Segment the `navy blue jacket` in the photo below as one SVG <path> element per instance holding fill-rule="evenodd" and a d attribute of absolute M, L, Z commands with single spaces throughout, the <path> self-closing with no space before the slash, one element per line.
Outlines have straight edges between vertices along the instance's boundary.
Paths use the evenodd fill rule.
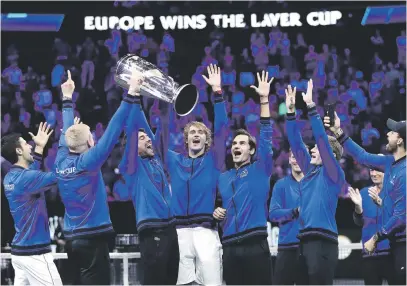
<path fill-rule="evenodd" d="M 59 191 L 65 208 L 64 225 L 64 235 L 67 239 L 84 238 L 114 233 L 110 218 L 109 209 L 106 191 L 101 171 L 101 167 L 108 157 L 118 140 L 132 105 L 133 97 L 127 96 L 122 102 L 119 108 L 111 119 L 105 132 L 102 137 L 96 145 L 85 152 L 80 154 L 70 152 L 65 141 L 65 132 L 73 123 L 74 118 L 71 100 L 63 102 L 63 133 L 60 138 L 60 145 L 55 162 Z"/>
<path fill-rule="evenodd" d="M 396 161 L 392 155 L 382 156 L 368 153 L 351 139 L 345 135 L 338 139 L 343 144 L 344 150 L 348 153 L 359 163 L 367 166 L 370 168 L 379 170 L 384 172 L 383 185 L 381 192 L 383 195 L 383 204 L 380 209 L 382 213 L 383 221 L 383 225 L 381 229 L 378 233 L 380 241 L 387 238 L 392 242 L 406 242 L 406 156 Z"/>
<path fill-rule="evenodd" d="M 286 127 L 289 142 L 294 155 L 304 175 L 300 183 L 300 211 L 299 218 L 300 228 L 298 236 L 300 240 L 306 237 L 318 237 L 330 240 L 337 243 L 338 231 L 335 217 L 338 199 L 340 193 L 345 184 L 345 175 L 331 148 L 320 116 L 317 112 L 315 107 L 308 109 L 308 114 L 311 124 L 312 130 L 322 161 L 322 165 L 310 165 L 311 157 L 302 139 L 300 131 L 295 119 L 295 113 L 287 113 Z"/>
<path fill-rule="evenodd" d="M 205 154 L 197 158 L 191 158 L 182 154 L 169 150 L 168 153 L 168 168 L 171 180 L 171 185 L 173 193 L 171 203 L 172 212 L 175 215 L 177 227 L 190 227 L 197 226 L 210 227 L 214 226 L 213 212 L 215 208 L 216 190 L 218 178 L 225 165 L 227 125 L 228 121 L 225 104 L 222 95 L 215 95 L 214 114 L 214 143 Z"/>
<path fill-rule="evenodd" d="M 271 221 L 279 224 L 278 249 L 281 250 L 294 248 L 298 247 L 299 241 L 297 237 L 299 231 L 298 210 L 300 198 L 299 190 L 300 184 L 291 174 L 277 181 L 273 189 L 270 205 L 269 217 Z"/>
<path fill-rule="evenodd" d="M 163 162 L 165 159 L 162 151 L 168 148 L 161 145 L 169 140 L 163 140 L 160 145 L 160 140 L 167 137 L 168 128 L 160 128 L 155 135 L 152 133 L 140 104 L 140 98 L 136 98 L 135 105 L 132 109 L 126 128 L 127 140 L 126 148 L 121 162 L 119 166 L 120 172 L 123 176 L 125 182 L 115 185 L 115 192 L 119 193 L 118 188 L 126 188 L 132 200 L 136 213 L 137 230 L 141 233 L 144 229 L 159 228 L 164 228 L 173 223 L 174 219 L 170 208 L 171 198 L 171 192 L 165 171 Z M 152 140 L 155 153 L 154 157 L 147 157 L 143 158 L 138 155 L 138 129 L 143 128 Z M 159 109 L 163 112 L 163 108 Z"/>
<path fill-rule="evenodd" d="M 13 165 L 5 177 L 3 181 L 5 192 L 14 221 L 16 232 L 11 245 L 11 254 L 23 256 L 30 255 L 38 255 L 51 252 L 50 243 L 51 240 L 48 222 L 48 217 L 44 193 L 52 185 L 56 185 L 56 178 L 54 173 L 39 171 L 42 160 L 42 156 L 38 154 L 34 154 L 34 161 L 27 170 L 19 166 Z"/>
<path fill-rule="evenodd" d="M 369 196 L 368 191 L 369 187 L 364 187 L 360 192 L 362 199 L 363 213 L 361 214 L 353 213 L 354 223 L 362 227 L 362 241 L 363 245 L 375 234 L 380 231 L 383 225 L 383 215 L 380 209 Z M 389 242 L 386 238 L 378 243 L 376 248 L 374 252 L 370 254 L 367 253 L 363 247 L 363 257 L 369 257 L 382 255 L 386 255 L 390 254 L 389 249 Z M 384 193 L 381 191 L 379 195 L 382 200 L 384 199 Z"/>
<path fill-rule="evenodd" d="M 263 236 L 267 237 L 267 225 L 268 209 L 267 202 L 270 186 L 270 177 L 272 173 L 273 162 L 272 139 L 272 126 L 270 118 L 260 118 L 260 137 L 258 145 L 258 160 L 250 164 L 242 166 L 238 169 L 232 169 L 221 174 L 219 178 L 218 188 L 222 199 L 222 206 L 226 211 L 226 218 L 222 221 L 223 231 L 223 236 L 222 243 L 227 244 L 240 241 L 253 236 Z"/>

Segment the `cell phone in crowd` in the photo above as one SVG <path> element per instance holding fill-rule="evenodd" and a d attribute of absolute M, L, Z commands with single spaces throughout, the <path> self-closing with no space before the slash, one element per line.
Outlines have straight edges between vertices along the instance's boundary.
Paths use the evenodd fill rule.
<path fill-rule="evenodd" d="M 334 126 L 335 120 L 335 115 L 336 103 L 330 103 L 325 106 L 325 115 L 330 117 L 330 126 Z"/>

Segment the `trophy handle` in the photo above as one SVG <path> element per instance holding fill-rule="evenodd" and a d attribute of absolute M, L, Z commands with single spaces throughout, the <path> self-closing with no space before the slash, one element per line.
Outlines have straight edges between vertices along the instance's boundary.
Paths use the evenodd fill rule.
<path fill-rule="evenodd" d="M 199 99 L 199 94 L 195 86 L 191 84 L 187 84 L 180 86 L 175 92 L 175 97 L 173 101 L 174 107 L 175 112 L 179 115 L 181 116 L 185 116 L 191 113 L 197 104 Z"/>

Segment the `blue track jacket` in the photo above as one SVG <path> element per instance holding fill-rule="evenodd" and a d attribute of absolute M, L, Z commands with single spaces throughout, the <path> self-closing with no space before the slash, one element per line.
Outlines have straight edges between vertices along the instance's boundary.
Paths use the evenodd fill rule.
<path fill-rule="evenodd" d="M 174 219 L 170 208 L 171 198 L 171 193 L 164 166 L 166 146 L 168 146 L 168 129 L 160 126 L 155 135 L 152 133 L 140 104 L 140 98 L 136 97 L 135 104 L 130 114 L 129 122 L 126 127 L 126 133 L 128 137 L 124 154 L 121 162 L 119 168 L 125 182 L 115 186 L 115 192 L 119 193 L 118 188 L 125 188 L 131 197 L 136 213 L 137 230 L 141 233 L 144 229 L 159 228 L 164 228 L 173 223 Z M 143 158 L 138 155 L 138 129 L 143 128 L 152 140 L 155 155 L 152 157 L 147 157 Z M 164 108 L 160 108 L 161 113 L 165 113 Z M 167 106 L 165 110 L 169 110 Z"/>
<path fill-rule="evenodd" d="M 337 243 L 338 230 L 335 217 L 339 193 L 345 185 L 345 175 L 331 148 L 320 116 L 317 112 L 315 107 L 308 109 L 308 116 L 310 120 L 313 134 L 322 160 L 322 165 L 310 165 L 311 157 L 302 139 L 300 131 L 295 118 L 295 113 L 287 113 L 286 127 L 289 142 L 294 155 L 304 175 L 300 183 L 300 207 L 299 220 L 300 228 L 298 236 L 300 240 L 307 237 L 318 237 L 330 240 Z"/>
<path fill-rule="evenodd" d="M 197 158 L 191 158 L 182 154 L 169 150 L 168 153 L 168 169 L 170 174 L 172 191 L 173 193 L 171 204 L 172 211 L 175 216 L 177 227 L 192 227 L 196 226 L 213 227 L 214 223 L 213 212 L 215 208 L 216 192 L 217 183 L 220 172 L 224 170 L 226 150 L 226 140 L 228 124 L 227 114 L 225 104 L 222 95 L 216 94 L 214 108 L 215 117 L 214 122 L 214 143 L 210 150 L 203 155 Z"/>
<path fill-rule="evenodd" d="M 300 184 L 291 174 L 277 181 L 274 186 L 270 203 L 269 219 L 274 222 L 279 224 L 278 249 L 281 250 L 294 248 L 298 247 L 299 241 L 297 237 L 299 231 L 298 210 L 300 198 L 299 190 Z"/>
<path fill-rule="evenodd" d="M 267 225 L 268 209 L 267 202 L 270 186 L 270 177 L 272 173 L 273 162 L 272 139 L 272 126 L 270 118 L 260 118 L 260 137 L 258 145 L 258 160 L 252 163 L 242 166 L 238 169 L 232 169 L 221 174 L 219 178 L 218 188 L 222 199 L 222 206 L 226 211 L 226 218 L 222 221 L 223 231 L 223 236 L 222 243 L 227 244 L 235 242 L 239 242 L 247 238 L 259 235 L 267 237 Z"/>
<path fill-rule="evenodd" d="M 21 256 L 38 255 L 51 252 L 50 243 L 51 240 L 48 222 L 48 217 L 44 193 L 52 185 L 56 185 L 56 178 L 54 173 L 40 171 L 42 163 L 42 155 L 34 153 L 33 157 L 34 161 L 27 170 L 19 166 L 13 165 L 4 178 L 3 183 L 5 190 L 5 194 L 9 203 L 10 210 L 14 221 L 16 233 L 13 239 L 11 247 L 11 254 Z"/>
<path fill-rule="evenodd" d="M 111 119 L 105 132 L 97 144 L 84 153 L 73 153 L 69 151 L 65 141 L 65 132 L 73 123 L 74 117 L 72 105 L 72 101 L 63 101 L 63 132 L 60 138 L 60 144 L 55 163 L 59 190 L 65 208 L 64 225 L 64 235 L 67 239 L 86 238 L 114 233 L 110 218 L 107 196 L 101 170 L 102 166 L 110 154 L 118 140 L 123 128 L 124 124 L 128 117 L 134 98 L 127 95 L 114 115 Z"/>
<path fill-rule="evenodd" d="M 364 187 L 360 192 L 362 199 L 363 213 L 361 214 L 353 213 L 353 217 L 354 221 L 358 226 L 362 227 L 362 241 L 363 245 L 376 233 L 380 231 L 383 225 L 383 216 L 379 206 L 376 205 L 370 197 L 368 193 L 369 187 Z M 363 256 L 364 258 L 368 257 L 386 255 L 390 255 L 389 248 L 389 242 L 386 238 L 378 243 L 376 249 L 372 254 L 368 254 L 363 247 Z M 384 197 L 384 193 L 381 191 L 379 195 L 383 201 Z"/>
<path fill-rule="evenodd" d="M 381 229 L 378 233 L 380 241 L 387 238 L 392 242 L 406 242 L 406 158 L 405 156 L 396 161 L 392 155 L 382 156 L 368 153 L 351 139 L 345 135 L 338 139 L 343 144 L 344 150 L 348 153 L 359 163 L 367 166 L 370 168 L 379 170 L 384 172 L 383 184 L 383 188 L 380 193 L 383 193 L 383 204 L 380 210 L 382 213 L 383 224 Z"/>

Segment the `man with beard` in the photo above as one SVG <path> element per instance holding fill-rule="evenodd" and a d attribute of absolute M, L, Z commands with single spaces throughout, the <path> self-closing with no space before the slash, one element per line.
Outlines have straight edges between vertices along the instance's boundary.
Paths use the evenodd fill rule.
<path fill-rule="evenodd" d="M 332 285 L 338 257 L 338 233 L 335 215 L 339 195 L 345 183 L 345 175 L 339 163 L 344 149 L 335 138 L 326 134 L 321 118 L 316 109 L 316 105 L 313 101 L 313 84 L 311 79 L 308 83 L 307 91 L 303 96 L 304 101 L 307 105 L 309 118 L 316 145 L 311 150 L 311 156 L 302 140 L 300 130 L 296 122 L 295 111 L 295 104 L 296 88 L 292 89 L 289 85 L 286 94 L 287 117 L 286 124 L 287 134 L 291 149 L 304 175 L 300 183 L 300 196 L 299 233 L 298 237 L 300 241 L 299 249 L 301 269 L 305 276 L 301 284 Z"/>
<path fill-rule="evenodd" d="M 406 121 L 397 122 L 391 119 L 387 119 L 387 126 L 390 130 L 387 134 L 387 141 L 386 150 L 393 155 L 382 156 L 368 153 L 344 133 L 340 126 L 340 120 L 335 112 L 335 121 L 333 126 L 330 126 L 330 120 L 328 116 L 324 118 L 325 126 L 331 130 L 343 145 L 345 150 L 359 163 L 367 166 L 372 169 L 376 169 L 384 172 L 383 187 L 381 193 L 383 193 L 383 206 L 378 210 L 382 212 L 383 224 L 382 228 L 371 237 L 364 245 L 367 252 L 371 254 L 379 242 L 385 239 L 389 239 L 391 252 L 396 273 L 396 284 L 402 285 L 406 285 L 406 183 Z"/>
<path fill-rule="evenodd" d="M 383 225 L 382 213 L 378 210 L 382 207 L 382 202 L 384 197 L 382 191 L 384 174 L 378 170 L 370 169 L 370 176 L 374 186 L 365 187 L 359 193 L 359 190 L 349 187 L 349 194 L 352 201 L 355 205 L 355 209 L 353 214 L 353 218 L 356 225 L 362 227 L 362 243 L 365 243 L 376 233 L 377 229 L 381 229 Z M 390 253 L 390 248 L 388 238 L 378 243 L 376 248 L 370 255 L 364 248 L 362 253 L 363 261 L 363 274 L 365 285 L 382 285 L 385 278 L 390 286 L 395 284 L 394 275 Z"/>
<path fill-rule="evenodd" d="M 50 241 L 50 230 L 48 224 L 48 216 L 44 192 L 57 183 L 55 173 L 39 171 L 43 166 L 43 151 L 52 132 L 49 125 L 40 123 L 37 135 L 30 134 L 36 146 L 32 154 L 32 146 L 23 139 L 20 134 L 10 134 L 1 138 L 1 153 L 7 161 L 13 164 L 4 178 L 3 184 L 14 222 L 16 232 L 12 242 L 11 251 L 11 261 L 15 272 L 14 285 L 63 285 L 51 252 Z"/>
<path fill-rule="evenodd" d="M 157 228 L 172 221 L 172 215 L 175 219 L 177 244 L 179 264 L 175 265 L 175 254 L 169 249 L 165 251 L 167 245 L 163 243 L 159 253 L 164 256 L 156 257 L 150 254 L 159 265 L 154 268 L 145 264 L 150 270 L 152 284 L 167 284 L 160 280 L 169 268 L 164 265 L 172 265 L 171 271 L 177 270 L 178 281 L 167 280 L 174 284 L 188 284 L 194 282 L 206 285 L 222 285 L 222 275 L 221 244 L 212 214 L 215 207 L 217 177 L 224 166 L 225 158 L 225 140 L 227 128 L 227 115 L 224 101 L 222 96 L 220 68 L 210 65 L 208 69 L 208 77 L 203 77 L 211 86 L 215 96 L 215 127 L 214 146 L 212 146 L 211 132 L 203 123 L 195 121 L 188 123 L 184 129 L 184 141 L 188 152 L 187 156 L 167 149 L 168 143 L 168 123 L 169 116 L 168 104 L 160 102 L 160 124 L 155 136 L 152 131 L 141 108 L 137 109 L 136 119 L 129 122 L 137 122 L 136 132 L 140 128 L 138 148 L 147 150 L 144 160 L 154 157 L 154 149 L 158 151 L 161 161 L 154 159 L 166 165 L 171 179 L 171 187 L 172 195 L 165 187 L 161 199 L 156 198 L 150 203 L 144 203 L 151 201 L 153 194 L 158 192 L 150 190 L 153 184 L 148 182 L 150 191 L 142 195 L 144 188 L 134 183 L 127 183 L 134 181 L 134 176 L 140 176 L 141 169 L 137 159 L 130 160 L 133 171 L 124 175 L 125 185 L 137 189 L 138 196 L 132 198 L 135 204 L 138 229 L 139 233 L 143 228 Z M 168 213 L 154 213 L 154 209 L 165 209 L 164 204 L 172 210 Z M 140 154 L 131 147 L 131 158 Z M 132 138 L 132 146 L 136 146 L 136 138 Z M 129 155 L 124 155 L 122 160 L 129 160 Z M 157 272 L 163 274 L 157 275 L 155 268 L 162 269 Z M 173 235 L 166 238 L 170 242 Z M 144 183 L 138 179 L 138 184 Z M 164 186 L 168 186 L 166 179 Z M 147 198 L 140 201 L 140 197 Z M 144 252 L 141 244 L 142 256 Z"/>
<path fill-rule="evenodd" d="M 291 175 L 277 181 L 273 189 L 270 205 L 269 217 L 271 221 L 279 224 L 278 251 L 274 273 L 274 279 L 273 284 L 278 285 L 290 285 L 299 284 L 297 277 L 299 275 L 298 260 L 298 252 L 299 241 L 297 237 L 299 229 L 298 215 L 300 210 L 299 207 L 299 190 L 300 182 L 304 176 L 291 150 L 290 151 L 289 163 L 291 167 Z"/>
<path fill-rule="evenodd" d="M 267 285 L 271 284 L 272 269 L 271 256 L 267 239 L 267 214 L 268 210 L 267 201 L 273 164 L 272 155 L 272 128 L 268 98 L 272 79 L 268 82 L 268 73 L 263 71 L 261 77 L 259 73 L 257 75 L 259 87 L 251 86 L 259 94 L 261 107 L 260 118 L 260 138 L 257 161 L 252 160 L 256 152 L 256 140 L 250 133 L 243 129 L 236 130 L 231 149 L 235 168 L 221 174 L 219 178 L 218 187 L 222 200 L 222 207 L 215 210 L 213 216 L 219 220 L 223 220 L 223 256 L 224 278 L 227 285 L 250 285 L 254 284 Z"/>
<path fill-rule="evenodd" d="M 216 186 L 219 175 L 225 165 L 227 125 L 228 121 L 225 103 L 222 95 L 221 82 L 221 69 L 212 64 L 207 67 L 208 77 L 203 75 L 204 79 L 211 87 L 215 97 L 214 110 L 214 141 L 212 146 L 212 132 L 203 123 L 195 121 L 189 122 L 184 128 L 184 142 L 188 154 L 180 154 L 170 150 L 168 154 L 168 168 L 170 175 L 172 192 L 171 209 L 175 217 L 180 251 L 180 259 L 178 279 L 177 284 L 186 284 L 194 282 L 205 285 L 221 285 L 223 281 L 222 276 L 221 246 L 218 231 L 214 229 L 216 225 L 212 215 L 215 208 Z"/>
<path fill-rule="evenodd" d="M 171 193 L 164 167 L 164 163 L 166 159 L 168 140 L 160 140 L 168 137 L 169 127 L 160 125 L 155 137 L 148 125 L 145 115 L 141 107 L 140 94 L 136 93 L 136 103 L 131 112 L 126 128 L 126 145 L 122 160 L 119 166 L 124 182 L 116 187 L 126 188 L 135 208 L 137 230 L 139 235 L 141 259 L 143 267 L 143 285 L 175 285 L 177 281 L 179 262 L 179 250 L 177 234 L 170 205 L 171 201 Z M 168 104 L 160 102 L 162 118 L 168 116 Z"/>

